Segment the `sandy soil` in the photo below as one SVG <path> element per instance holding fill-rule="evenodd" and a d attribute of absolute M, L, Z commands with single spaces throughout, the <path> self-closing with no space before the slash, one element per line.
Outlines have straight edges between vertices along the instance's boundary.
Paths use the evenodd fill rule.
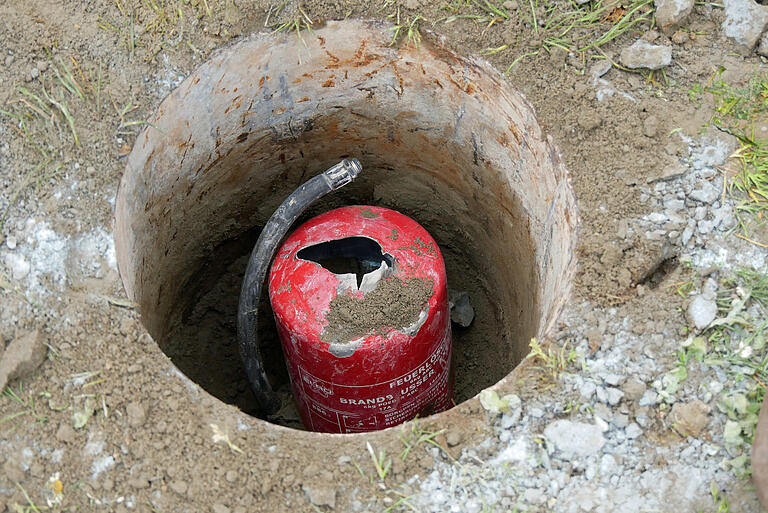
<path fill-rule="evenodd" d="M 68 102 L 79 145 L 64 117 L 29 121 L 30 137 L 25 139 L 15 120 L 0 115 L 0 212 L 5 212 L 0 238 L 2 244 L 37 248 L 29 272 L 18 280 L 7 261 L 0 261 L 0 346 L 31 330 L 41 329 L 50 348 L 49 358 L 35 375 L 14 386 L 29 408 L 3 397 L 0 416 L 25 412 L 0 426 L 0 512 L 26 502 L 25 492 L 40 506 L 57 497 L 48 480 L 63 482 L 63 511 L 328 511 L 331 503 L 312 496 L 317 488 L 344 481 L 347 491 L 333 499 L 336 510 L 382 511 L 395 500 L 346 462 L 371 465 L 363 439 L 299 453 L 287 436 L 252 427 L 178 373 L 146 365 L 157 350 L 122 291 L 111 238 L 112 209 L 125 157 L 143 121 L 175 86 L 213 51 L 265 26 L 270 2 L 208 1 L 210 16 L 201 0 L 183 4 L 183 20 L 137 9 L 133 34 L 119 4 L 106 0 L 73 1 L 11 0 L 0 5 L 0 109 L 5 110 L 31 92 L 53 87 L 54 66 L 64 64 L 90 88 Z M 741 57 L 720 33 L 721 10 L 696 6 L 685 41 L 672 43 L 675 63 L 666 70 L 667 85 L 613 67 L 605 77 L 613 88 L 637 100 L 598 101 L 592 68 L 605 60 L 599 52 L 588 53 L 583 63 L 558 50 L 523 58 L 507 77 L 534 105 L 543 129 L 555 138 L 573 178 L 582 219 L 579 271 L 572 304 L 577 316 L 560 332 L 589 341 L 593 350 L 600 349 L 605 308 L 616 307 L 636 334 L 684 329 L 683 302 L 669 285 L 691 277 L 691 271 L 677 264 L 669 245 L 626 228 L 629 221 L 652 212 L 639 188 L 686 155 L 687 145 L 671 135 L 675 128 L 694 138 L 711 114 L 712 105 L 690 103 L 687 91 L 696 83 L 707 82 L 716 67 L 725 66 L 730 81 L 744 83 L 760 63 L 756 56 Z M 422 25 L 444 36 L 456 51 L 474 56 L 508 43 L 510 48 L 487 58 L 501 70 L 534 46 L 522 21 L 512 20 L 489 27 L 466 20 Z M 329 0 L 310 0 L 301 5 L 312 20 L 358 17 L 382 18 L 391 13 L 380 6 Z M 488 420 L 477 410 L 478 423 L 450 427 L 441 441 L 453 454 L 486 438 Z M 420 451 L 405 462 L 397 459 L 391 475 L 399 483 L 432 470 L 433 453 Z M 425 1 L 404 5 L 402 13 L 437 21 L 446 17 L 443 1 Z M 604 55 L 613 58 L 642 32 L 638 30 L 603 47 Z M 651 431 L 660 445 L 680 443 L 660 420 Z M 755 512 L 753 493 L 736 484 L 731 493 Z M 227 431 L 236 446 L 211 442 L 215 428 Z M 248 409 L 244 390 L 222 399 Z M 75 430 L 72 418 L 84 414 L 87 424 Z M 297 12 L 292 1 L 279 19 Z M 233 328 L 210 325 L 211 332 Z"/>

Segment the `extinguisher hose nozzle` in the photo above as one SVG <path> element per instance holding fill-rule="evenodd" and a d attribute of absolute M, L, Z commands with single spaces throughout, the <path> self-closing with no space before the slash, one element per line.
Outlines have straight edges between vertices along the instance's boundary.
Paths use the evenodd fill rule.
<path fill-rule="evenodd" d="M 272 415 L 280 408 L 281 403 L 271 386 L 265 374 L 258 341 L 258 309 L 261 293 L 268 270 L 282 240 L 293 223 L 309 206 L 327 194 L 344 186 L 353 181 L 363 169 L 358 159 L 351 158 L 342 161 L 304 183 L 289 195 L 273 214 L 265 225 L 251 254 L 241 288 L 238 309 L 237 326 L 238 344 L 248 379 L 259 406 L 262 415 Z"/>

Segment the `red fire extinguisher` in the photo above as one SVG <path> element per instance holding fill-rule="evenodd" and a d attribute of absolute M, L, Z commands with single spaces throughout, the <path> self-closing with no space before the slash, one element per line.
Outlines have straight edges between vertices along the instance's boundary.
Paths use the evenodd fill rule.
<path fill-rule="evenodd" d="M 452 405 L 453 385 L 450 369 L 451 349 L 451 330 L 444 261 L 436 243 L 423 227 L 408 217 L 390 209 L 370 206 L 353 206 L 333 210 L 312 219 L 294 231 L 278 250 L 269 275 L 268 290 L 298 409 L 306 427 L 314 431 L 344 433 L 371 431 L 393 426 L 417 416 L 443 411 Z"/>

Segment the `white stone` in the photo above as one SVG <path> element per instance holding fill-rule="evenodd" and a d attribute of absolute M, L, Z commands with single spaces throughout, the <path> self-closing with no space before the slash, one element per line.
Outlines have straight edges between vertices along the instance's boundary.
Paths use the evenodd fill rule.
<path fill-rule="evenodd" d="M 699 189 L 694 190 L 689 194 L 689 198 L 705 204 L 710 204 L 716 200 L 719 196 L 720 192 L 709 182 L 704 182 Z"/>
<path fill-rule="evenodd" d="M 655 16 L 657 25 L 666 33 L 670 34 L 676 30 L 685 20 L 690 14 L 694 5 L 694 0 L 655 0 L 654 2 L 656 9 Z"/>
<path fill-rule="evenodd" d="M 621 62 L 628 68 L 645 68 L 653 70 L 660 69 L 671 64 L 672 56 L 672 51 L 671 47 L 658 45 L 654 45 L 642 40 L 639 40 L 628 47 L 623 49 L 620 55 Z"/>
<path fill-rule="evenodd" d="M 650 389 L 648 389 L 643 395 L 640 399 L 638 404 L 641 406 L 650 406 L 656 404 L 657 400 L 658 400 L 658 396 L 656 392 Z"/>
<path fill-rule="evenodd" d="M 606 441 L 602 434 L 600 427 L 595 424 L 590 424 L 574 422 L 562 419 L 551 423 L 545 428 L 544 433 L 545 437 L 560 451 L 567 457 L 583 457 L 595 454 L 602 448 Z"/>
<path fill-rule="evenodd" d="M 607 400 L 610 405 L 614 406 L 619 404 L 624 395 L 624 394 L 621 390 L 611 387 L 607 387 Z"/>
<path fill-rule="evenodd" d="M 707 327 L 715 319 L 718 310 L 716 302 L 712 298 L 707 298 L 703 295 L 697 295 L 691 302 L 688 307 L 687 312 L 689 321 L 698 329 L 701 330 Z"/>
<path fill-rule="evenodd" d="M 633 439 L 637 438 L 642 434 L 642 430 L 638 424 L 634 422 L 628 425 L 625 429 L 625 434 L 628 439 Z"/>
<path fill-rule="evenodd" d="M 14 253 L 7 253 L 5 259 L 6 264 L 11 270 L 11 274 L 14 280 L 18 281 L 24 279 L 29 273 L 31 269 L 30 263 L 21 255 Z"/>
<path fill-rule="evenodd" d="M 754 49 L 760 37 L 768 25 L 768 7 L 763 6 L 752 0 L 724 0 L 725 14 L 725 18 L 722 25 L 723 32 L 725 35 L 744 47 L 748 51 Z"/>

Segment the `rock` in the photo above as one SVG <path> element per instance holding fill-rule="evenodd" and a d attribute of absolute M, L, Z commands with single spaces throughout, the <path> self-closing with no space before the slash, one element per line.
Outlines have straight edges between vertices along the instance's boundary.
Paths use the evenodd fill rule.
<path fill-rule="evenodd" d="M 610 387 L 606 387 L 607 399 L 608 404 L 612 406 L 618 405 L 624 395 L 622 391 L 616 388 Z"/>
<path fill-rule="evenodd" d="M 643 132 L 646 137 L 652 138 L 656 136 L 658 131 L 659 121 L 656 116 L 651 115 L 646 118 L 643 123 Z"/>
<path fill-rule="evenodd" d="M 638 424 L 634 422 L 630 424 L 625 428 L 625 434 L 628 439 L 633 439 L 637 438 L 642 434 L 642 430 Z"/>
<path fill-rule="evenodd" d="M 10 269 L 12 278 L 17 281 L 23 280 L 29 273 L 31 269 L 30 263 L 21 255 L 14 253 L 7 253 L 5 259 L 5 263 Z"/>
<path fill-rule="evenodd" d="M 620 59 L 623 65 L 631 69 L 644 68 L 652 70 L 660 69 L 670 64 L 672 57 L 672 51 L 671 47 L 659 45 L 654 45 L 642 40 L 639 40 L 628 47 L 623 49 L 620 55 Z"/>
<path fill-rule="evenodd" d="M 648 220 L 653 223 L 659 224 L 663 224 L 664 223 L 668 220 L 668 216 L 666 214 L 658 212 L 655 212 L 648 215 Z"/>
<path fill-rule="evenodd" d="M 69 422 L 62 422 L 59 427 L 55 435 L 57 440 L 66 443 L 73 443 L 75 439 L 76 434 Z"/>
<path fill-rule="evenodd" d="M 708 299 L 702 295 L 698 295 L 690 303 L 687 310 L 688 319 L 698 330 L 702 330 L 708 326 L 715 319 L 718 310 L 716 302 L 712 299 Z"/>
<path fill-rule="evenodd" d="M 303 484 L 302 488 L 312 504 L 316 506 L 327 506 L 333 509 L 335 508 L 336 496 L 336 489 L 330 486 L 317 484 L 313 485 Z"/>
<path fill-rule="evenodd" d="M 138 402 L 133 402 L 128 404 L 126 408 L 126 412 L 129 424 L 132 427 L 140 427 L 145 423 L 147 415 L 146 409 Z"/>
<path fill-rule="evenodd" d="M 656 9 L 655 16 L 657 25 L 665 34 L 671 34 L 686 21 L 686 19 L 690 14 L 694 6 L 694 0 L 655 0 L 654 2 Z"/>
<path fill-rule="evenodd" d="M 582 400 L 587 401 L 595 394 L 597 387 L 595 383 L 590 381 L 585 381 L 579 388 L 579 392 Z"/>
<path fill-rule="evenodd" d="M 456 324 L 464 328 L 469 327 L 473 320 L 475 315 L 474 310 L 467 293 L 462 291 L 451 291 L 449 295 L 451 321 Z"/>
<path fill-rule="evenodd" d="M 701 220 L 697 225 L 697 229 L 700 234 L 705 235 L 713 231 L 715 225 L 715 221 L 705 220 Z"/>
<path fill-rule="evenodd" d="M 690 39 L 689 33 L 682 30 L 676 30 L 671 37 L 672 42 L 676 44 L 682 44 L 686 42 Z"/>
<path fill-rule="evenodd" d="M 716 188 L 709 182 L 704 182 L 699 189 L 693 191 L 687 196 L 690 198 L 701 203 L 710 204 L 715 201 L 719 197 L 720 191 Z"/>
<path fill-rule="evenodd" d="M 127 481 L 128 485 L 137 490 L 148 488 L 150 484 L 149 479 L 145 474 L 136 478 L 132 478 Z"/>
<path fill-rule="evenodd" d="M 607 60 L 598 61 L 590 67 L 590 74 L 595 81 L 600 78 L 606 74 L 611 70 L 612 66 L 611 62 Z"/>
<path fill-rule="evenodd" d="M 681 435 L 698 437 L 707 426 L 709 420 L 708 415 L 710 411 L 710 406 L 699 400 L 695 400 L 687 403 L 675 403 L 672 408 L 667 420 Z"/>
<path fill-rule="evenodd" d="M 420 8 L 422 3 L 421 0 L 405 0 L 404 4 L 406 8 L 411 9 L 415 9 L 413 10 Z"/>
<path fill-rule="evenodd" d="M 686 246 L 691 239 L 693 235 L 693 231 L 691 227 L 686 227 L 683 231 L 681 238 L 681 242 L 683 246 Z"/>
<path fill-rule="evenodd" d="M 188 484 L 184 481 L 173 481 L 168 485 L 174 492 L 180 495 L 185 495 L 188 488 Z"/>
<path fill-rule="evenodd" d="M 602 448 L 606 441 L 599 426 L 592 424 L 573 422 L 568 420 L 560 419 L 551 423 L 545 428 L 544 433 L 545 437 L 560 451 L 567 457 L 585 457 L 597 453 Z"/>
<path fill-rule="evenodd" d="M 515 2 L 508 0 L 504 2 L 503 1 L 502 7 L 503 5 L 504 9 L 511 10 L 515 9 L 517 6 Z"/>
<path fill-rule="evenodd" d="M 621 389 L 628 401 L 636 401 L 640 399 L 646 391 L 647 387 L 645 383 L 635 378 L 630 378 L 622 385 Z"/>
<path fill-rule="evenodd" d="M 718 283 L 714 279 L 710 277 L 711 278 L 707 278 L 702 286 L 702 290 L 701 295 L 707 299 L 715 300 L 718 287 Z"/>
<path fill-rule="evenodd" d="M 212 513 L 230 513 L 230 508 L 220 503 L 215 503 L 212 507 Z"/>
<path fill-rule="evenodd" d="M 638 402 L 639 406 L 651 406 L 655 404 L 658 400 L 658 394 L 654 391 L 649 389 L 645 391 L 645 392 Z"/>
<path fill-rule="evenodd" d="M 685 204 L 684 200 L 673 198 L 664 200 L 663 205 L 665 208 L 671 211 L 679 211 L 685 209 Z"/>
<path fill-rule="evenodd" d="M 768 57 L 768 31 L 765 32 L 767 33 L 765 33 L 760 41 L 759 46 L 757 52 L 760 56 Z"/>
<path fill-rule="evenodd" d="M 238 476 L 237 472 L 233 470 L 230 470 L 226 472 L 225 477 L 226 481 L 230 483 L 233 483 L 237 481 Z"/>
<path fill-rule="evenodd" d="M 753 0 L 724 0 L 724 4 L 725 18 L 722 24 L 723 34 L 737 43 L 747 52 L 751 52 L 754 49 L 763 33 L 768 25 L 768 7 L 759 4 Z"/>
<path fill-rule="evenodd" d="M 39 330 L 34 330 L 16 337 L 7 347 L 0 360 L 0 390 L 4 389 L 8 383 L 17 379 L 28 377 L 42 364 L 47 355 L 47 349 L 42 340 L 42 336 Z"/>
<path fill-rule="evenodd" d="M 17 246 L 17 239 L 13 236 L 11 235 L 7 237 L 6 242 L 7 247 L 12 250 L 16 248 Z"/>
<path fill-rule="evenodd" d="M 530 488 L 525 490 L 524 495 L 524 499 L 527 503 L 532 504 L 543 504 L 546 500 L 546 496 L 542 490 L 537 488 Z"/>
<path fill-rule="evenodd" d="M 680 163 L 676 162 L 676 163 L 666 166 L 659 175 L 660 176 L 649 178 L 647 181 L 648 183 L 663 182 L 674 180 L 683 176 L 687 172 L 687 168 Z"/>
<path fill-rule="evenodd" d="M 446 435 L 446 441 L 449 447 L 453 447 L 461 443 L 462 439 L 461 433 L 457 430 L 450 430 Z"/>

